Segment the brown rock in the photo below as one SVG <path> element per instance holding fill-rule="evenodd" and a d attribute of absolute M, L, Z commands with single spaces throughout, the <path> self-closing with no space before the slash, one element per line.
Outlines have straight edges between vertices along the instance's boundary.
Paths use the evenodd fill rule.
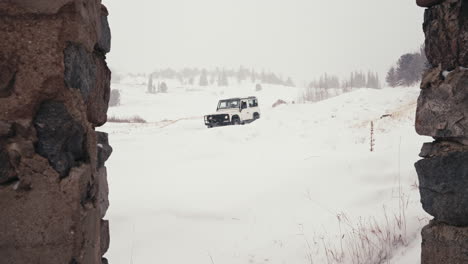
<path fill-rule="evenodd" d="M 441 3 L 445 0 L 416 0 L 417 5 L 421 7 L 430 7 Z"/>
<path fill-rule="evenodd" d="M 436 156 L 431 158 L 427 158 L 419 161 L 415 165 L 418 175 L 421 200 L 424 210 L 431 215 L 437 220 L 456 226 L 468 226 L 468 195 L 466 195 L 468 188 L 468 152 L 450 152 L 443 156 Z"/>
<path fill-rule="evenodd" d="M 37 114 L 34 119 L 34 123 L 37 133 L 38 141 L 36 145 L 36 150 L 38 154 L 48 159 L 52 167 L 59 173 L 61 177 L 66 177 L 70 169 L 86 161 L 89 156 L 84 148 L 85 144 L 85 133 L 82 125 L 77 122 L 69 113 L 64 104 L 56 101 L 48 101 L 43 103 L 39 109 Z"/>
<path fill-rule="evenodd" d="M 101 240 L 100 248 L 101 256 L 102 256 L 108 251 L 110 244 L 110 242 L 109 221 L 105 220 L 101 220 L 101 226 L 100 231 L 101 229 L 101 236 L 100 234 Z"/>
<path fill-rule="evenodd" d="M 107 170 L 104 166 L 103 168 L 99 169 L 98 176 L 99 186 L 98 201 L 100 212 L 100 218 L 104 218 L 109 207 L 109 193 L 107 177 Z"/>
<path fill-rule="evenodd" d="M 4 137 L 8 136 L 12 133 L 11 124 L 7 122 L 1 121 L 0 122 L 0 137 Z"/>
<path fill-rule="evenodd" d="M 75 1 L 73 0 L 56 0 L 52 1 L 46 0 L 10 0 L 9 2 L 14 6 L 21 9 L 25 12 L 37 14 L 54 14 L 58 12 L 62 7 L 70 3 Z M 10 6 L 11 10 L 13 8 Z M 2 8 L 6 8 L 6 6 Z"/>
<path fill-rule="evenodd" d="M 84 46 L 71 43 L 69 43 L 64 52 L 65 56 L 64 60 L 65 70 L 65 83 L 69 88 L 79 90 L 85 103 L 86 103 L 88 120 L 96 126 L 102 126 L 107 120 L 107 113 L 110 96 L 110 85 L 111 73 L 106 64 L 104 55 L 98 52 L 92 53 L 88 52 Z"/>
<path fill-rule="evenodd" d="M 100 32 L 97 45 L 97 49 L 101 54 L 105 54 L 111 51 L 111 33 L 108 21 L 108 13 L 107 9 L 103 4 L 101 7 L 101 15 Z"/>
<path fill-rule="evenodd" d="M 427 9 L 426 8 L 423 28 L 426 36 L 425 46 L 427 59 L 434 68 L 441 64 L 443 70 L 452 70 L 459 66 L 468 67 L 468 35 L 468 2 L 460 0 L 446 0 L 442 3 Z"/>
<path fill-rule="evenodd" d="M 464 145 L 456 142 L 450 141 L 437 141 L 439 142 L 425 143 L 424 143 L 420 153 L 420 157 L 427 158 L 432 158 L 438 156 L 446 156 L 454 152 L 468 152 L 468 145 Z"/>
<path fill-rule="evenodd" d="M 94 62 L 96 66 L 96 79 L 92 88 L 91 89 L 87 103 L 87 112 L 88 120 L 96 126 L 100 126 L 107 122 L 107 111 L 109 106 L 110 92 L 110 87 L 111 73 L 102 55 L 96 54 L 94 56 Z"/>
<path fill-rule="evenodd" d="M 14 89 L 14 87 L 16 79 L 16 71 L 13 66 L 9 65 L 1 65 L 9 62 L 7 61 L 1 61 L 0 59 L 0 97 L 7 97 L 11 95 Z"/>
<path fill-rule="evenodd" d="M 6 144 L 0 141 L 0 185 L 8 184 L 18 180 L 18 176 L 15 170 L 11 160 L 12 159 L 9 154 L 6 148 Z"/>
<path fill-rule="evenodd" d="M 422 233 L 422 253 L 421 264 L 439 264 L 443 263 L 458 264 L 463 264 L 468 263 L 468 228 L 463 226 L 463 228 L 451 226 L 433 221 L 429 225 L 423 228 Z"/>
<path fill-rule="evenodd" d="M 416 131 L 421 135 L 431 136 L 437 138 L 444 138 L 457 139 L 461 141 L 465 140 L 468 136 L 468 106 L 468 70 L 458 68 L 450 73 L 446 73 L 446 78 L 443 77 L 443 73 L 438 69 L 432 69 L 433 73 L 427 73 L 422 85 L 421 95 L 418 100 L 416 119 Z M 431 80 L 426 79 L 428 76 L 432 76 Z"/>
<path fill-rule="evenodd" d="M 87 210 L 81 206 L 80 201 L 81 192 L 91 174 L 89 165 L 72 170 L 69 177 L 61 182 L 56 181 L 48 172 L 31 178 L 33 188 L 28 191 L 19 193 L 12 186 L 0 187 L 0 207 L 2 211 L 0 218 L 0 232 L 2 238 L 0 242 L 0 249 L 1 263 L 69 263 L 73 258 L 79 263 L 100 263 L 96 261 L 85 260 L 85 256 L 81 253 L 99 251 L 99 243 L 97 247 L 93 241 L 99 241 L 92 238 L 99 229 L 100 220 L 96 210 Z M 94 219 L 95 223 L 86 219 Z M 101 256 L 95 255 L 96 259 Z"/>
<path fill-rule="evenodd" d="M 98 151 L 97 155 L 98 159 L 98 168 L 103 168 L 105 163 L 111 155 L 113 151 L 112 147 L 109 145 L 109 141 L 108 134 L 103 132 L 97 132 L 97 145 Z"/>

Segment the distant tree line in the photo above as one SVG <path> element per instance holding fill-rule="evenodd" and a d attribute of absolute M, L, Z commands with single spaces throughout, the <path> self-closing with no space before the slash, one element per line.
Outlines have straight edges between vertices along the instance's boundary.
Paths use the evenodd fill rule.
<path fill-rule="evenodd" d="M 337 76 L 326 73 L 322 74 L 319 78 L 314 80 L 308 84 L 303 95 L 301 100 L 313 102 L 320 101 L 351 91 L 355 88 L 365 88 L 380 89 L 381 87 L 380 79 L 378 73 L 373 72 L 369 71 L 365 73 L 361 71 L 355 71 L 350 73 L 349 77 L 342 80 Z"/>
<path fill-rule="evenodd" d="M 367 74 L 360 71 L 356 71 L 351 73 L 349 78 L 340 81 L 339 77 L 335 75 L 331 75 L 327 73 L 323 74 L 320 78 L 313 81 L 309 83 L 308 87 L 313 88 L 336 89 L 341 88 L 345 90 L 349 90 L 353 88 L 367 88 L 380 89 L 381 85 L 378 73 L 370 72 L 369 70 Z"/>
<path fill-rule="evenodd" d="M 247 81 L 254 83 L 258 83 L 289 86 L 293 87 L 296 85 L 291 77 L 284 78 L 283 76 L 267 71 L 263 71 L 259 72 L 254 69 L 249 69 L 241 66 L 236 70 L 233 69 L 217 68 L 210 70 L 202 68 L 184 68 L 180 70 L 177 70 L 169 68 L 158 70 L 150 75 L 157 79 L 178 79 L 182 84 L 205 86 L 213 85 L 222 86 L 229 86 L 231 80 L 240 83 Z"/>
<path fill-rule="evenodd" d="M 386 82 L 390 87 L 405 86 L 412 86 L 421 81 L 422 76 L 423 72 L 427 69 L 427 59 L 424 50 L 424 46 L 422 46 L 418 52 L 410 53 L 403 54 L 398 60 L 395 65 L 391 67 L 387 73 L 386 78 Z"/>

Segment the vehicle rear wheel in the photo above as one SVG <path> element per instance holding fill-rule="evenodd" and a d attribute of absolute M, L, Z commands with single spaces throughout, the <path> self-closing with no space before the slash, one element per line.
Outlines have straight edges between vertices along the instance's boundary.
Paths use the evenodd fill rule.
<path fill-rule="evenodd" d="M 260 114 L 258 113 L 254 113 L 253 118 L 255 120 L 259 119 L 260 118 Z"/>

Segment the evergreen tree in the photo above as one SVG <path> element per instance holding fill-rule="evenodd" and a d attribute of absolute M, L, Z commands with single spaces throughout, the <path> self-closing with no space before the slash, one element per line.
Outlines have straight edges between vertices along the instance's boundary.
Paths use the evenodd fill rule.
<path fill-rule="evenodd" d="M 206 69 L 203 69 L 201 73 L 200 79 L 199 82 L 199 86 L 208 86 L 209 83 L 208 82 L 207 72 Z"/>
<path fill-rule="evenodd" d="M 395 71 L 395 67 L 391 67 L 389 71 L 387 73 L 386 80 L 387 84 L 391 87 L 395 87 L 399 86 L 399 82 L 396 70 Z"/>
<path fill-rule="evenodd" d="M 288 77 L 287 81 L 286 81 L 285 85 L 291 87 L 295 87 L 295 85 L 291 77 Z"/>
<path fill-rule="evenodd" d="M 218 77 L 218 86 L 227 86 L 229 85 L 228 81 L 228 77 L 226 72 L 224 69 Z"/>
<path fill-rule="evenodd" d="M 255 70 L 252 69 L 251 74 L 250 78 L 251 76 L 251 82 L 254 83 L 256 82 L 257 78 Z"/>
<path fill-rule="evenodd" d="M 153 77 L 151 73 L 149 76 L 149 78 L 147 88 L 147 92 L 150 93 L 154 93 L 153 84 Z"/>

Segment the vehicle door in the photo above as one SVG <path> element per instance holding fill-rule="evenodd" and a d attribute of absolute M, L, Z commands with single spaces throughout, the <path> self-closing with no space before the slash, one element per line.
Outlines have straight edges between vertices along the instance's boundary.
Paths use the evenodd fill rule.
<path fill-rule="evenodd" d="M 240 112 L 241 120 L 243 121 L 251 119 L 252 114 L 250 113 L 250 109 L 248 105 L 248 100 L 241 100 L 241 114 Z"/>
<path fill-rule="evenodd" d="M 253 119 L 254 119 L 254 113 L 257 112 L 258 112 L 258 106 L 257 99 L 253 98 L 249 98 L 248 103 L 250 117 L 248 118 Z"/>

